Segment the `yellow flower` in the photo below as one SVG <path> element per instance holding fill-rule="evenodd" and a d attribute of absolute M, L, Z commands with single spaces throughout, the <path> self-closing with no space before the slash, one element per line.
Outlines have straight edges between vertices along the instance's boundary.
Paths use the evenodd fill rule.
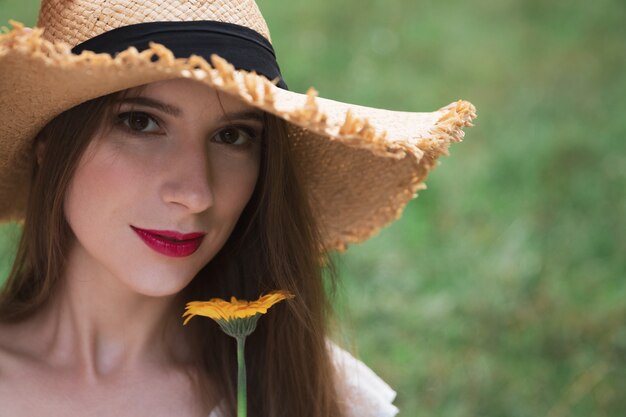
<path fill-rule="evenodd" d="M 265 314 L 270 307 L 283 300 L 294 298 L 294 295 L 286 291 L 280 290 L 271 292 L 254 301 L 238 300 L 233 296 L 229 302 L 218 298 L 212 299 L 208 301 L 196 301 L 188 302 L 183 317 L 187 317 L 183 324 L 186 325 L 193 316 L 204 316 L 215 320 L 226 333 L 234 337 L 242 336 L 246 336 L 256 329 L 256 324 L 261 314 Z"/>
<path fill-rule="evenodd" d="M 197 315 L 208 317 L 214 319 L 230 320 L 238 318 L 245 318 L 253 316 L 259 313 L 264 315 L 270 307 L 283 300 L 295 297 L 288 292 L 283 290 L 271 292 L 262 296 L 258 300 L 253 301 L 238 300 L 232 296 L 230 302 L 217 298 L 212 299 L 208 301 L 194 301 L 187 303 L 185 312 L 182 317 L 186 317 L 184 324 L 187 324 L 190 319 Z"/>
<path fill-rule="evenodd" d="M 286 291 L 280 290 L 271 292 L 254 301 L 238 300 L 232 296 L 230 302 L 216 298 L 206 301 L 193 301 L 187 303 L 185 312 L 182 317 L 186 317 L 183 324 L 186 325 L 195 315 L 208 317 L 216 321 L 223 331 L 236 339 L 237 345 L 238 379 L 237 385 L 238 389 L 237 396 L 237 417 L 247 417 L 246 376 L 244 350 L 246 337 L 254 331 L 261 315 L 266 313 L 269 308 L 282 300 L 294 298 L 294 295 Z"/>

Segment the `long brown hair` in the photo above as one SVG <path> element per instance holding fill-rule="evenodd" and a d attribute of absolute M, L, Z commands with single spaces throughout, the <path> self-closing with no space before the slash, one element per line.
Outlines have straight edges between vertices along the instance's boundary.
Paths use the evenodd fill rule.
<path fill-rule="evenodd" d="M 246 343 L 246 360 L 248 364 L 248 415 L 262 417 L 342 417 L 334 383 L 334 373 L 327 347 L 327 327 L 331 310 L 326 291 L 334 287 L 333 274 L 322 274 L 321 261 L 324 255 L 318 229 L 291 155 L 286 125 L 282 120 L 268 114 L 265 118 L 264 138 L 261 153 L 261 166 L 257 185 L 233 232 L 221 250 L 180 294 L 181 301 L 235 296 L 246 299 L 254 299 L 264 292 L 276 289 L 288 290 L 296 295 L 295 299 L 277 305 L 264 317 Z M 73 235 L 65 219 L 63 201 L 81 155 L 122 93 L 116 93 L 83 103 L 59 115 L 42 130 L 37 139 L 46 142 L 45 156 L 40 166 L 34 168 L 32 185 L 22 234 L 13 268 L 0 296 L 0 321 L 20 321 L 41 309 L 54 295 L 62 278 L 67 254 Z M 224 402 L 226 415 L 235 415 L 236 359 L 233 340 L 222 332 L 211 320 L 191 320 L 188 333 L 191 345 L 196 349 L 196 368 L 201 369 Z M 325 285 L 323 275 L 330 277 L 330 286 Z"/>

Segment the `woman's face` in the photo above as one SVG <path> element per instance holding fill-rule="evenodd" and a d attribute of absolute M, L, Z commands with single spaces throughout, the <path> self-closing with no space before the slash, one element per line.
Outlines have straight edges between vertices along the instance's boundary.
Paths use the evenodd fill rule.
<path fill-rule="evenodd" d="M 188 80 L 179 79 L 153 83 L 131 92 L 121 99 L 119 108 L 90 143 L 78 166 L 67 193 L 65 204 L 66 218 L 77 239 L 70 253 L 70 263 L 93 276 L 113 279 L 139 293 L 154 296 L 174 295 L 187 285 L 201 268 L 219 251 L 229 236 L 254 190 L 259 170 L 260 144 L 263 128 L 262 113 L 225 94 L 219 95 L 210 87 Z"/>

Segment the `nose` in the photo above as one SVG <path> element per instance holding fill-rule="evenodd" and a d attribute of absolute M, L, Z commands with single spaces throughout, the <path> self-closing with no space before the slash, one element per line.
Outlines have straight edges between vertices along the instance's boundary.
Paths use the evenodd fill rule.
<path fill-rule="evenodd" d="M 194 147 L 181 148 L 171 153 L 167 166 L 164 167 L 165 173 L 165 180 L 162 187 L 162 198 L 165 203 L 182 207 L 193 213 L 199 213 L 204 211 L 213 205 L 214 199 L 211 183 L 211 169 L 208 156 L 205 150 Z"/>

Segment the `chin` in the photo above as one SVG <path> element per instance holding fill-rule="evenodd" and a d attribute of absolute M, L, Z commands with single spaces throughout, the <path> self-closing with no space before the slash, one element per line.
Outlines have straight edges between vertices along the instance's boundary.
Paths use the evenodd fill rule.
<path fill-rule="evenodd" d="M 127 281 L 127 285 L 137 293 L 145 296 L 154 297 L 164 297 L 176 295 L 182 291 L 193 279 L 196 273 L 188 273 L 180 272 L 177 274 L 167 274 L 162 270 L 156 273 L 148 273 L 144 272 Z"/>

